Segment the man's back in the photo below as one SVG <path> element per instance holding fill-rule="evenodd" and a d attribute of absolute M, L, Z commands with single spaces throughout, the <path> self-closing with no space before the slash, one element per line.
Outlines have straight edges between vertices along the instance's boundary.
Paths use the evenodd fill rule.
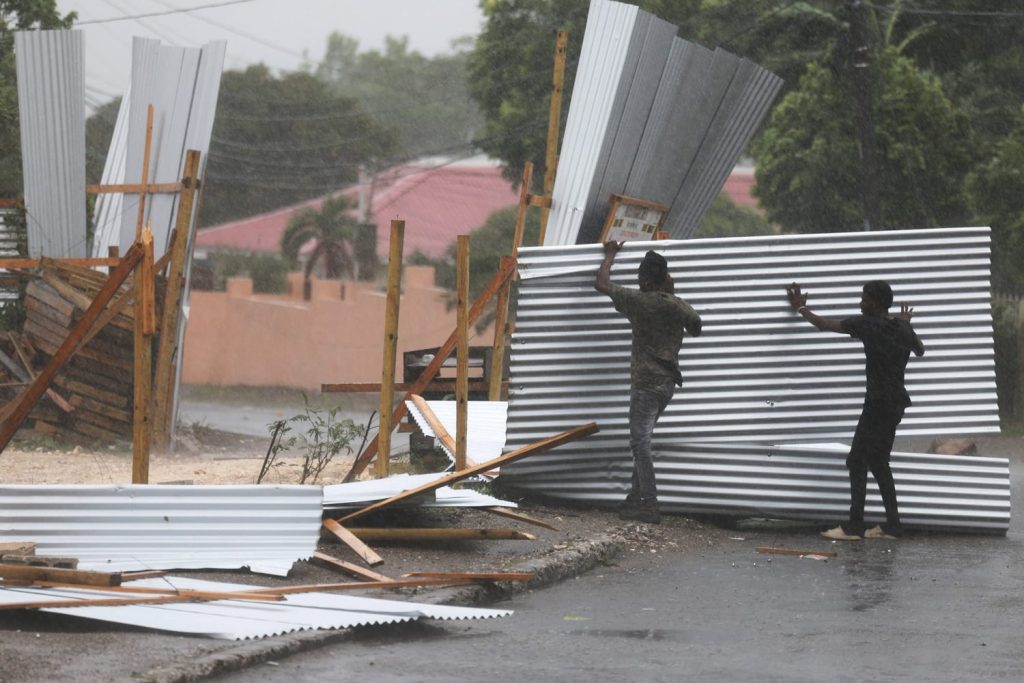
<path fill-rule="evenodd" d="M 678 354 L 681 347 L 684 331 L 689 330 L 694 336 L 701 333 L 701 318 L 690 305 L 674 295 L 659 291 L 645 292 L 613 284 L 611 294 L 615 308 L 629 319 L 632 329 L 631 380 L 633 388 L 647 388 L 659 386 L 667 378 L 681 384 L 681 377 L 678 367 Z"/>

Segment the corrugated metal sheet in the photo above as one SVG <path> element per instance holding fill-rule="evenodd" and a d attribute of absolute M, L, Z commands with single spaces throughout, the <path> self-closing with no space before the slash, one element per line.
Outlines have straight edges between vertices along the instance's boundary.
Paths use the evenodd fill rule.
<path fill-rule="evenodd" d="M 224 600 L 211 602 L 107 607 L 45 608 L 41 611 L 159 630 L 222 639 L 239 640 L 267 637 L 300 631 L 350 628 L 360 626 L 404 622 L 417 619 L 456 620 L 495 618 L 512 615 L 512 611 L 395 601 L 323 592 L 286 595 L 282 602 Z M 0 604 L 13 604 L 26 601 L 111 598 L 112 593 L 85 589 L 25 588 L 0 588 Z M 222 592 L 253 590 L 253 585 L 206 581 L 177 577 L 164 577 L 130 582 L 125 585 L 134 587 Z"/>
<path fill-rule="evenodd" d="M 658 437 L 655 465 L 660 509 L 671 512 L 846 521 L 850 503 L 848 474 L 844 463 L 849 446 L 835 445 L 769 447 L 756 445 L 672 444 Z M 897 452 L 892 455 L 891 464 L 897 489 L 902 523 L 909 527 L 1006 533 L 1010 519 L 1010 484 L 1008 459 L 967 456 L 947 456 Z M 617 457 L 562 459 L 557 466 L 545 466 L 526 458 L 510 475 L 508 467 L 501 480 L 507 485 L 566 500 L 586 501 L 610 506 L 619 503 L 629 490 L 632 462 L 627 444 Z M 869 479 L 866 518 L 869 524 L 885 522 L 884 509 L 873 480 Z"/>
<path fill-rule="evenodd" d="M 656 448 L 698 443 L 728 446 L 849 440 L 858 419 L 864 391 L 863 351 L 858 341 L 816 330 L 789 309 L 783 287 L 796 280 L 806 288 L 813 310 L 831 318 L 857 315 L 862 284 L 871 279 L 888 279 L 896 292 L 896 304 L 906 301 L 915 308 L 914 325 L 928 349 L 925 357 L 910 359 L 906 377 L 912 400 L 898 434 L 925 435 L 998 433 L 989 282 L 989 230 L 985 228 L 944 229 L 678 241 L 626 244 L 611 274 L 617 284 L 635 286 L 637 264 L 651 245 L 667 257 L 678 294 L 695 307 L 705 321 L 703 337 L 685 340 L 680 357 L 685 382 L 659 422 L 655 436 Z M 628 457 L 629 324 L 592 285 L 603 252 L 598 244 L 572 247 L 523 249 L 520 255 L 521 284 L 511 351 L 507 448 L 512 449 L 594 419 L 602 432 L 585 440 L 565 445 L 535 462 L 523 461 L 504 469 L 512 475 L 540 466 L 553 473 L 584 462 L 606 472 Z"/>
<path fill-rule="evenodd" d="M 95 207 L 92 253 L 94 257 L 107 257 L 109 246 L 119 245 L 124 199 L 123 193 L 102 193 L 97 196 Z M 129 113 L 131 100 L 129 87 L 121 100 L 101 178 L 101 184 L 123 184 L 129 182 L 126 178 L 127 144 Z"/>
<path fill-rule="evenodd" d="M 665 226 L 674 239 L 686 238 L 694 232 L 781 87 L 781 80 L 755 64 L 720 50 L 711 51 L 675 37 L 676 27 L 632 6 L 605 0 L 592 0 L 562 145 L 545 240 L 547 246 L 598 241 L 609 209 L 609 195 L 615 192 L 673 206 Z"/>
<path fill-rule="evenodd" d="M 379 479 L 373 479 L 325 486 L 323 490 L 323 505 L 325 509 L 360 508 L 391 497 L 403 492 L 437 480 L 441 474 L 435 473 L 412 475 L 402 473 Z M 467 488 L 455 489 L 449 486 L 445 486 L 408 501 L 408 505 L 419 505 L 425 507 L 488 507 L 492 506 L 517 507 L 515 502 L 501 500 Z"/>
<path fill-rule="evenodd" d="M 82 257 L 86 255 L 84 50 L 83 34 L 79 31 L 39 31 L 15 31 L 15 41 L 24 192 L 28 233 L 29 257 Z"/>
<path fill-rule="evenodd" d="M 505 440 L 508 402 L 502 401 L 467 401 L 467 423 L 468 427 L 466 455 L 468 464 L 478 464 L 501 456 Z M 428 406 L 454 440 L 456 434 L 456 401 L 427 401 Z M 436 437 L 435 433 L 414 402 L 410 400 L 405 402 L 410 414 L 425 435 Z M 454 464 L 455 455 L 442 442 L 438 442 Z"/>
<path fill-rule="evenodd" d="M 322 510 L 322 490 L 315 486 L 52 485 L 0 485 L 0 540 L 24 540 L 36 542 L 38 554 L 79 558 L 79 568 L 119 571 L 149 569 L 248 568 L 260 572 L 286 576 L 294 561 L 312 556 L 318 540 Z"/>

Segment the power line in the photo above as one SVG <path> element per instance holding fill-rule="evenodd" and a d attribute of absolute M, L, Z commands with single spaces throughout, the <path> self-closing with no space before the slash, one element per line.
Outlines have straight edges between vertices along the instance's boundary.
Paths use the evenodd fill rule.
<path fill-rule="evenodd" d="M 186 8 L 177 8 L 159 11 L 99 19 L 80 21 L 75 21 L 75 26 L 81 26 L 95 24 L 101 24 L 175 14 L 186 13 L 208 9 L 253 2 L 256 0 L 223 0 L 220 2 L 213 2 Z"/>

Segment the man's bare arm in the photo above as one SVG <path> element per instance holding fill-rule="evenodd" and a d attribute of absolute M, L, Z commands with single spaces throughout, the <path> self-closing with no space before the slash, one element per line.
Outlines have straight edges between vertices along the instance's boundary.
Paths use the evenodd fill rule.
<path fill-rule="evenodd" d="M 786 290 L 789 302 L 794 311 L 798 312 L 802 317 L 813 325 L 819 330 L 840 333 L 842 332 L 840 321 L 833 319 L 823 317 L 816 314 L 807 307 L 807 294 L 802 292 L 798 284 L 792 283 Z"/>
<path fill-rule="evenodd" d="M 610 275 L 611 267 L 619 250 L 623 246 L 623 242 L 609 241 L 604 243 L 604 259 L 597 272 L 594 285 L 596 290 L 607 295 L 611 295 L 612 286 Z"/>
<path fill-rule="evenodd" d="M 901 311 L 897 317 L 909 323 L 913 315 L 913 308 L 904 302 L 901 306 Z M 925 352 L 924 344 L 914 332 L 914 343 L 913 350 L 916 356 L 923 356 Z"/>

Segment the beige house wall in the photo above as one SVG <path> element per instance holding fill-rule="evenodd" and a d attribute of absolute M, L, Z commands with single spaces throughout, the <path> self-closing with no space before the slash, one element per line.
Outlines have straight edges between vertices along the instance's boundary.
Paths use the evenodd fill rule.
<path fill-rule="evenodd" d="M 229 386 L 277 386 L 319 391 L 321 383 L 381 382 L 386 294 L 371 283 L 313 280 L 311 301 L 302 301 L 302 274 L 289 275 L 289 295 L 254 295 L 250 278 L 230 278 L 226 292 L 193 291 L 184 349 L 183 382 L 187 384 Z M 397 381 L 402 379 L 402 351 L 440 346 L 456 328 L 456 310 L 447 310 L 446 291 L 434 286 L 434 269 L 429 266 L 406 266 L 403 272 L 403 292 L 400 303 L 397 369 Z M 479 335 L 470 329 L 470 345 L 490 346 L 493 341 L 493 325 Z"/>

